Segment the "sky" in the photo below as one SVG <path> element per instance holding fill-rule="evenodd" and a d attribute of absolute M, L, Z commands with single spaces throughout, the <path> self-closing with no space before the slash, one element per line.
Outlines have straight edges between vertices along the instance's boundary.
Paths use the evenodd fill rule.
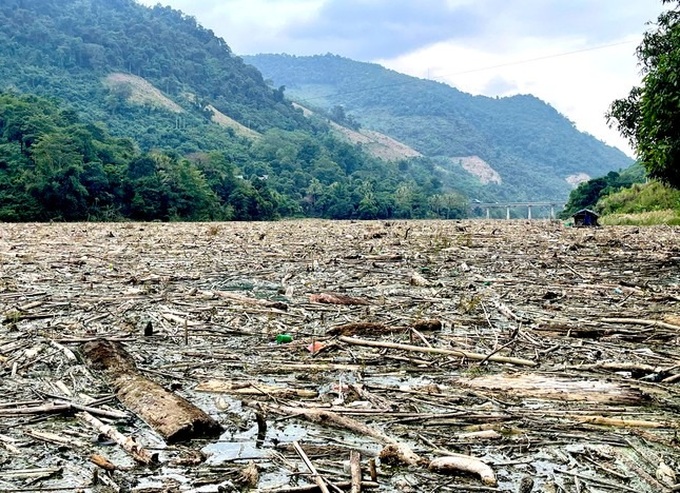
<path fill-rule="evenodd" d="M 613 100 L 626 97 L 631 88 L 640 83 L 641 76 L 635 51 L 644 34 L 664 9 L 661 0 L 137 0 L 146 6 L 159 3 L 173 7 L 195 17 L 199 23 L 224 39 L 236 55 L 251 55 L 261 53 L 285 53 L 298 56 L 330 53 L 361 61 L 378 63 L 386 67 L 412 76 L 440 81 L 475 95 L 502 96 L 532 94 L 549 103 L 579 128 L 633 156 L 631 148 L 615 129 L 609 129 L 604 115 Z"/>

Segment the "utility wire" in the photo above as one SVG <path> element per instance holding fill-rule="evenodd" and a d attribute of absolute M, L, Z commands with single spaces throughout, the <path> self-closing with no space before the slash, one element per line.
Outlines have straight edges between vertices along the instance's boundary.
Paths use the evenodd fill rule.
<path fill-rule="evenodd" d="M 548 55 L 527 59 L 514 61 L 496 65 L 447 74 L 441 75 L 433 78 L 432 80 L 444 77 L 467 74 L 511 66 L 529 63 L 551 59 L 569 56 L 582 53 L 594 51 L 630 44 L 637 42 L 633 40 L 619 42 L 605 45 L 594 46 L 572 51 Z"/>
<path fill-rule="evenodd" d="M 439 79 L 452 76 L 461 75 L 518 65 L 551 59 L 569 56 L 582 53 L 595 51 L 635 43 L 638 41 L 631 40 L 608 44 L 588 47 L 581 49 L 522 60 L 518 60 L 501 64 L 484 67 L 446 74 L 426 79 L 435 82 Z M 413 80 L 406 80 L 404 81 L 387 84 L 349 91 L 331 93 L 319 96 L 314 96 L 298 100 L 300 103 L 309 102 L 316 100 L 347 95 L 357 94 L 375 90 L 406 85 L 413 82 Z M 404 74 L 399 74 L 408 77 L 415 78 L 415 77 Z"/>

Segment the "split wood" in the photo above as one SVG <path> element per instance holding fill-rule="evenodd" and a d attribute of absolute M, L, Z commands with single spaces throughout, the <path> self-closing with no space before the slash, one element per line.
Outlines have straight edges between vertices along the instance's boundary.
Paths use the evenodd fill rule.
<path fill-rule="evenodd" d="M 114 441 L 137 461 L 146 465 L 152 465 L 158 463 L 158 454 L 149 452 L 130 437 L 125 436 L 113 427 L 102 422 L 87 412 L 78 413 L 77 417 Z"/>

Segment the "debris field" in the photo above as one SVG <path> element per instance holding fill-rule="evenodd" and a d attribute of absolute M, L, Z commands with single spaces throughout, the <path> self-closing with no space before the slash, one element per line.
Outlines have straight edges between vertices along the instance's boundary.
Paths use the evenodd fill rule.
<path fill-rule="evenodd" d="M 269 492 L 403 491 L 408 492 L 680 492 L 678 437 L 680 402 L 680 227 L 568 228 L 560 222 L 543 220 L 342 222 L 301 220 L 266 223 L 133 223 L 1 224 L 0 238 L 0 491 Z"/>

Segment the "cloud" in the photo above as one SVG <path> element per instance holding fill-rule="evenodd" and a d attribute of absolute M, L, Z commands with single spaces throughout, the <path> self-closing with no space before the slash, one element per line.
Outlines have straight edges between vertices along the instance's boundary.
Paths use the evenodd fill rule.
<path fill-rule="evenodd" d="M 301 55 L 332 53 L 364 61 L 393 58 L 440 42 L 457 41 L 470 47 L 498 52 L 511 52 L 522 39 L 552 39 L 569 37 L 590 44 L 602 44 L 644 31 L 644 22 L 652 20 L 661 9 L 660 0 L 418 0 L 261 0 L 163 0 L 176 8 L 196 17 L 200 23 L 225 39 L 236 54 L 273 53 L 287 53 Z M 147 5 L 154 5 L 158 0 L 138 0 Z"/>
<path fill-rule="evenodd" d="M 331 0 L 325 2 L 316 15 L 301 22 L 291 22 L 283 32 L 287 38 L 311 47 L 357 59 L 366 60 L 396 56 L 442 40 L 472 36 L 482 28 L 484 17 L 469 5 L 453 5 L 444 0 L 420 0 L 416 2 L 409 0 Z"/>
<path fill-rule="evenodd" d="M 645 21 L 652 20 L 659 8 L 659 0 L 508 0 L 480 0 L 474 3 L 479 12 L 487 12 L 486 31 L 482 33 L 485 39 L 534 38 L 560 38 L 567 37 L 583 39 L 590 44 L 600 44 L 641 32 Z"/>
<path fill-rule="evenodd" d="M 293 37 L 289 38 L 283 32 L 291 25 L 305 21 L 316 13 L 322 6 L 325 0 L 162 0 L 161 4 L 166 4 L 196 18 L 201 25 L 214 31 L 217 36 L 222 37 L 237 55 L 261 53 L 285 52 L 298 55 L 295 49 L 300 47 L 300 43 Z M 151 6 L 157 4 L 159 0 L 136 0 L 141 4 Z M 319 43 L 313 43 L 314 47 L 319 48 Z"/>
<path fill-rule="evenodd" d="M 329 52 L 365 61 L 390 58 L 441 42 L 457 41 L 471 47 L 503 52 L 511 52 L 517 43 L 525 39 L 577 39 L 587 44 L 605 44 L 645 30 L 644 23 L 655 19 L 660 7 L 658 0 L 423 0 L 417 2 L 410 0 L 325 0 L 315 13 L 303 20 L 291 17 L 279 33 L 281 44 L 295 47 L 295 54 L 315 54 Z"/>
<path fill-rule="evenodd" d="M 500 75 L 496 75 L 487 81 L 481 89 L 480 93 L 489 96 L 502 96 L 510 94 L 515 94 L 519 92 L 519 87 L 515 81 L 511 81 Z"/>
<path fill-rule="evenodd" d="M 363 61 L 373 61 L 406 74 L 446 82 L 463 91 L 491 96 L 530 93 L 548 102 L 577 124 L 578 128 L 631 152 L 622 138 L 607 127 L 603 116 L 612 100 L 623 97 L 640 79 L 634 52 L 648 21 L 653 21 L 666 7 L 657 0 L 184 0 L 160 0 L 196 17 L 201 24 L 223 37 L 236 54 L 281 53 L 304 55 L 332 53 Z M 154 5 L 159 0 L 137 0 L 148 5 Z M 588 51 L 606 45 L 611 47 Z"/>

